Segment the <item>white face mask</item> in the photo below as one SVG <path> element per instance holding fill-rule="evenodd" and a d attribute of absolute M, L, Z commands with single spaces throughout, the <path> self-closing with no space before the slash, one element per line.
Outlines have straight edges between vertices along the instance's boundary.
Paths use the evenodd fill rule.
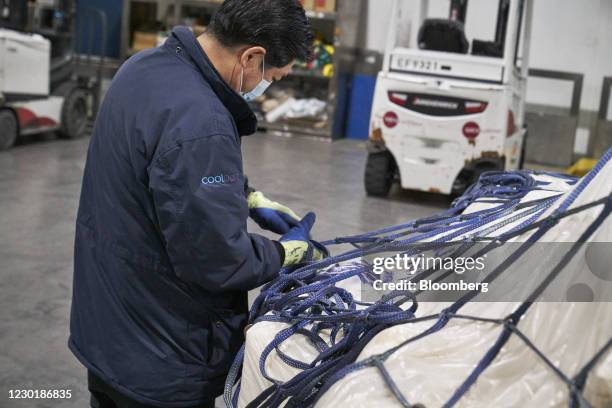
<path fill-rule="evenodd" d="M 271 84 L 272 83 L 265 79 L 265 57 L 262 63 L 262 79 L 259 83 L 254 89 L 249 92 L 243 92 L 242 90 L 244 74 L 244 68 L 242 68 L 240 83 L 240 93 L 244 99 L 248 102 L 252 101 L 261 96 L 262 96 Z"/>

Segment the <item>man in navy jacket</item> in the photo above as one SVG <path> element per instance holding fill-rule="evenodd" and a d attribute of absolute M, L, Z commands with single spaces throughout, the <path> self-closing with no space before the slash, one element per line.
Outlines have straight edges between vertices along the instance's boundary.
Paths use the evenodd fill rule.
<path fill-rule="evenodd" d="M 210 407 L 221 392 L 226 373 L 242 341 L 247 314 L 247 292 L 275 278 L 282 266 L 300 263 L 314 251 L 308 235 L 315 218 L 311 213 L 301 223 L 291 210 L 246 187 L 240 147 L 242 137 L 256 132 L 256 118 L 246 102 L 262 94 L 266 87 L 289 73 L 295 60 L 310 58 L 312 35 L 305 13 L 298 0 L 227 0 L 220 8 L 206 33 L 197 39 L 187 28 L 176 28 L 162 47 L 137 54 L 125 63 L 113 81 L 98 115 L 87 158 L 76 229 L 74 283 L 69 348 L 87 368 L 93 407 Z M 262 227 L 285 235 L 278 242 L 246 232 L 249 213 Z M 315 250 L 315 258 L 323 256 Z"/>

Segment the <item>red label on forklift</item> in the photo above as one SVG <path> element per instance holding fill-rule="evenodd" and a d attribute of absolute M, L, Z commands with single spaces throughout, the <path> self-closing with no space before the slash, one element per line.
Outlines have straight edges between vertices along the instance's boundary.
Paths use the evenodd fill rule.
<path fill-rule="evenodd" d="M 480 128 L 478 124 L 474 122 L 469 122 L 464 125 L 463 129 L 463 133 L 466 138 L 472 140 L 476 139 L 479 136 L 480 132 Z"/>
<path fill-rule="evenodd" d="M 383 120 L 384 124 L 389 128 L 393 128 L 398 125 L 399 121 L 399 119 L 398 115 L 394 112 L 389 111 L 391 112 L 388 112 L 384 115 Z"/>

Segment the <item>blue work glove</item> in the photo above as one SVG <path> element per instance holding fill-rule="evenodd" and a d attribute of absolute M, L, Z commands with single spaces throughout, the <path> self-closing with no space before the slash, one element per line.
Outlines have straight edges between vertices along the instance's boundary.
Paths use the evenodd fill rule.
<path fill-rule="evenodd" d="M 285 253 L 284 267 L 300 264 L 306 262 L 320 261 L 327 255 L 318 246 L 313 243 L 310 237 L 310 232 L 316 220 L 315 213 L 308 213 L 299 223 L 280 239 L 280 244 L 283 246 Z"/>
<path fill-rule="evenodd" d="M 262 229 L 276 233 L 280 235 L 288 233 L 290 229 L 298 225 L 299 217 L 289 208 L 266 198 L 261 192 L 256 191 L 250 193 L 247 199 L 250 216 Z"/>

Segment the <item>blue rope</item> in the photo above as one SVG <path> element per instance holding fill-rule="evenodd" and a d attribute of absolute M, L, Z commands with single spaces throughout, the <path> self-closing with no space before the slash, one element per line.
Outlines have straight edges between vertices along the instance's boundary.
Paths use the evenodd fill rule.
<path fill-rule="evenodd" d="M 533 176 L 544 173 L 522 171 L 485 173 L 465 194 L 454 202 L 449 210 L 428 218 L 363 234 L 326 241 L 322 245 L 351 244 L 356 247 L 342 254 L 281 271 L 279 277 L 263 287 L 251 309 L 249 323 L 272 321 L 285 323 L 289 326 L 277 333 L 260 357 L 259 369 L 263 377 L 273 384 L 251 403 L 249 407 L 276 407 L 285 402 L 289 406 L 310 406 L 332 385 L 349 373 L 370 366 L 376 366 L 400 403 L 410 406 L 384 368 L 384 360 L 405 345 L 441 330 L 453 318 L 471 318 L 457 315 L 459 309 L 473 299 L 478 293 L 469 293 L 440 314 L 419 318 L 414 317 L 418 304 L 414 294 L 396 291 L 373 303 L 355 301 L 350 293 L 334 284 L 356 276 L 366 282 L 372 273 L 372 266 L 361 262 L 333 271 L 337 264 L 392 250 L 414 251 L 415 243 L 434 239 L 424 244 L 434 247 L 458 239 L 465 244 L 463 250 L 511 223 L 523 220 L 520 224 L 495 239 L 482 252 L 488 251 L 504 242 L 537 226 L 528 243 L 534 242 L 554 225 L 554 221 L 570 214 L 569 208 L 610 159 L 612 148 L 591 173 L 581 180 L 575 189 L 552 214 L 553 221 L 541 223 L 540 219 L 558 200 L 561 194 L 527 203 L 520 203 L 529 192 L 548 189 L 549 183 L 537 181 Z M 355 363 L 358 353 L 378 333 L 389 326 L 433 320 L 433 325 L 427 330 L 380 355 Z M 513 314 L 512 319 L 494 322 L 506 325 L 502 335 L 483 358 L 478 366 L 446 404 L 450 407 L 456 403 L 489 365 L 512 333 L 520 333 L 516 327 L 519 318 L 528 310 L 528 305 Z M 305 336 L 320 355 L 313 361 L 305 362 L 290 357 L 279 349 L 282 344 L 295 335 Z M 238 380 L 244 356 L 244 345 L 233 363 L 225 385 L 224 400 L 228 407 L 236 407 L 240 384 Z M 303 370 L 286 383 L 269 376 L 264 366 L 273 350 L 285 364 Z M 490 283 L 522 254 L 520 250 L 484 279 Z M 463 214 L 464 210 L 476 202 L 489 203 L 492 207 L 470 214 Z M 574 177 L 555 175 L 572 185 L 578 182 Z M 425 271 L 410 279 L 415 279 L 433 271 Z M 407 310 L 400 306 L 411 303 Z M 571 396 L 581 401 L 582 396 Z"/>
<path fill-rule="evenodd" d="M 493 345 L 468 378 L 458 389 L 445 405 L 445 407 L 452 407 L 468 390 L 472 386 L 483 371 L 490 365 L 501 349 L 507 342 L 511 333 L 511 328 L 505 327 L 497 342 Z M 608 162 L 612 157 L 612 150 L 611 148 L 593 170 L 589 173 L 552 214 L 554 219 L 565 213 Z M 510 319 L 514 325 L 517 325 L 521 317 L 526 313 L 533 303 L 573 256 L 575 255 L 575 251 L 570 251 L 564 258 L 555 268 L 547 278 L 536 290 L 527 301 L 522 304 L 512 315 Z M 600 215 L 584 233 L 578 240 L 573 249 L 577 250 L 577 246 L 587 241 L 588 239 L 610 214 L 612 207 L 612 199 L 609 199 Z M 535 233 L 527 242 L 535 242 L 539 239 L 554 226 L 554 223 L 549 223 Z"/>

